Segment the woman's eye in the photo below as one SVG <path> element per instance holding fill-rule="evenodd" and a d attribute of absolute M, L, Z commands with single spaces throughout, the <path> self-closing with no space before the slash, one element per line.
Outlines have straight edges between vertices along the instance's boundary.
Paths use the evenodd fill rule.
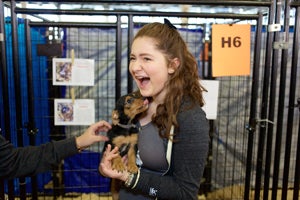
<path fill-rule="evenodd" d="M 136 59 L 134 57 L 130 57 L 130 61 L 132 61 Z"/>
<path fill-rule="evenodd" d="M 146 61 L 150 61 L 151 59 L 147 57 L 144 57 L 145 62 Z"/>

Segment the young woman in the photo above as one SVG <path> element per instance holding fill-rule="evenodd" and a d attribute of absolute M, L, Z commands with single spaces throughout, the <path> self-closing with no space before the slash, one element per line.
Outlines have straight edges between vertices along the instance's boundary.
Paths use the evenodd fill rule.
<path fill-rule="evenodd" d="M 165 20 L 165 24 L 157 23 L 148 24 L 142 27 L 136 35 L 133 41 L 131 50 L 129 70 L 135 81 L 141 94 L 149 99 L 149 108 L 145 116 L 139 119 L 141 130 L 139 134 L 138 147 L 138 159 L 139 171 L 134 174 L 126 171 L 120 172 L 116 171 L 111 168 L 111 160 L 119 153 L 117 148 L 112 149 L 108 146 L 102 158 L 99 168 L 101 174 L 108 177 L 121 180 L 125 183 L 119 192 L 120 200 L 149 199 L 172 199 L 187 200 L 198 199 L 198 192 L 206 161 L 209 145 L 209 128 L 205 113 L 201 108 L 204 103 L 202 95 L 204 88 L 200 85 L 199 80 L 196 61 L 191 53 L 190 53 L 186 44 L 176 29 L 169 21 Z"/>
<path fill-rule="evenodd" d="M 102 131 L 107 132 L 111 127 L 110 123 L 103 121 L 99 121 L 88 128 L 82 135 L 78 137 L 74 137 L 58 141 L 54 141 L 38 146 L 33 146 L 19 147 L 15 148 L 12 143 L 8 142 L 5 138 L 0 135 L 0 178 L 8 178 L 6 179 L 14 178 L 22 176 L 31 176 L 45 171 L 50 170 L 53 165 L 57 165 L 63 159 L 67 157 L 75 154 L 86 148 L 96 142 L 105 141 L 109 139 L 105 136 L 96 133 Z"/>

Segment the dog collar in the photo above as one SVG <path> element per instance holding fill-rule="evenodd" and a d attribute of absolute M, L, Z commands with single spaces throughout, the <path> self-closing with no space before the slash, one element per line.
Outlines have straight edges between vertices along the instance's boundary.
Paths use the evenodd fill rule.
<path fill-rule="evenodd" d="M 118 123 L 119 124 L 116 124 L 122 128 L 127 129 L 134 128 L 138 127 L 134 124 L 126 124 L 128 125 Z"/>

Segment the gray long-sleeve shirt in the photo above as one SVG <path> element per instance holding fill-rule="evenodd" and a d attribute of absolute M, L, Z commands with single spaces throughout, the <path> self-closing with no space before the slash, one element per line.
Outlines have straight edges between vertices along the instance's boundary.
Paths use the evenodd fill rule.
<path fill-rule="evenodd" d="M 139 179 L 133 193 L 140 194 L 139 196 L 135 198 L 129 194 L 130 190 L 127 191 L 128 196 L 121 200 L 127 200 L 127 197 L 131 200 L 134 199 L 163 199 L 194 200 L 198 199 L 198 194 L 200 183 L 203 173 L 209 148 L 209 125 L 204 112 L 200 106 L 196 106 L 191 109 L 181 111 L 178 115 L 177 118 L 179 125 L 179 129 L 174 139 L 177 141 L 173 143 L 171 159 L 171 164 L 169 167 L 169 171 L 163 176 L 160 174 L 141 169 Z M 182 106 L 182 108 L 187 106 L 189 102 L 185 102 Z M 155 146 L 151 147 L 155 149 Z"/>
<path fill-rule="evenodd" d="M 7 178 L 7 179 L 24 176 L 31 176 L 51 169 L 54 165 L 58 164 L 61 160 L 78 152 L 76 145 L 75 138 L 71 138 L 63 140 L 50 142 L 39 146 L 15 147 L 8 141 L 0 135 L 0 178 Z"/>

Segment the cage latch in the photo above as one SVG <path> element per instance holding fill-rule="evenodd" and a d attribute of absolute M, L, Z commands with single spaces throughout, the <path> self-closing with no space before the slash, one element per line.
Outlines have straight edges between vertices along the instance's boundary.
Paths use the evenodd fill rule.
<path fill-rule="evenodd" d="M 273 48 L 276 49 L 288 49 L 289 47 L 289 43 L 287 42 L 282 41 L 278 41 L 273 43 Z"/>
<path fill-rule="evenodd" d="M 0 33 L 0 42 L 4 41 L 4 34 L 2 33 Z"/>
<path fill-rule="evenodd" d="M 25 123 L 24 125 L 24 129 L 25 127 L 28 131 L 28 135 L 36 135 L 38 133 L 39 129 L 34 127 L 32 127 L 30 123 Z"/>
<path fill-rule="evenodd" d="M 281 30 L 281 25 L 279 24 L 270 24 L 268 27 L 268 32 L 277 32 Z"/>
<path fill-rule="evenodd" d="M 273 124 L 273 125 L 276 123 L 268 119 L 258 119 L 257 118 L 256 123 L 261 123 L 259 124 L 263 127 L 265 127 L 267 123 Z"/>

